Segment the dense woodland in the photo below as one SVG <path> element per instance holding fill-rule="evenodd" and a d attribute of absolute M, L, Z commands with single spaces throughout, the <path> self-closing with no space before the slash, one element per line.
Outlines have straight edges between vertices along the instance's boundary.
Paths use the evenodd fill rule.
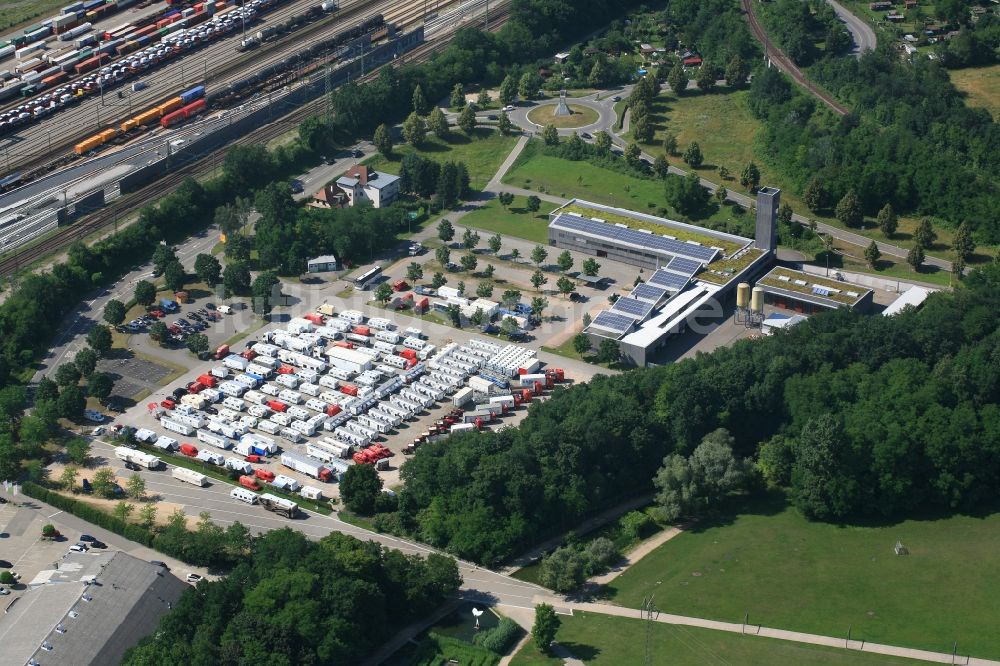
<path fill-rule="evenodd" d="M 550 400 L 532 405 L 520 427 L 485 433 L 462 433 L 421 448 L 401 470 L 405 484 L 397 512 L 375 516 L 379 527 L 410 533 L 463 557 L 494 565 L 547 535 L 576 527 L 583 517 L 632 496 L 653 490 L 653 478 L 666 455 L 689 456 L 708 435 L 728 441 L 737 457 L 755 459 L 758 478 L 789 488 L 798 507 L 811 518 L 848 522 L 873 518 L 898 519 L 928 509 L 970 511 L 993 499 L 1000 472 L 1000 264 L 993 264 L 972 274 L 956 294 L 935 293 L 921 309 L 890 318 L 839 311 L 820 315 L 772 337 L 739 343 L 663 368 L 639 370 L 556 391 Z"/>
<path fill-rule="evenodd" d="M 227 576 L 216 581 L 203 581 L 183 595 L 179 603 L 162 620 L 154 633 L 125 655 L 123 663 L 129 666 L 180 664 L 211 666 L 257 663 L 284 666 L 304 664 L 356 664 L 409 622 L 425 616 L 456 592 L 462 581 L 455 560 L 438 555 L 412 556 L 334 532 L 315 543 L 299 532 L 288 529 L 274 531 L 252 541 L 251 549 Z"/>

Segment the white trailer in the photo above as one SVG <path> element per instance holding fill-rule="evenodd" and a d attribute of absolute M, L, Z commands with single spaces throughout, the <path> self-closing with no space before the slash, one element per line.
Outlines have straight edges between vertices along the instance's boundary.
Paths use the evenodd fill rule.
<path fill-rule="evenodd" d="M 316 433 L 316 429 L 314 425 L 302 420 L 294 420 L 290 425 L 290 427 L 305 436 L 314 436 Z"/>
<path fill-rule="evenodd" d="M 156 437 L 156 433 L 151 430 L 143 428 L 139 428 L 134 435 L 135 439 L 140 442 L 150 442 L 155 441 Z"/>
<path fill-rule="evenodd" d="M 162 417 L 160 420 L 161 426 L 166 429 L 186 436 L 190 436 L 195 432 L 195 428 L 188 424 L 170 418 Z"/>
<path fill-rule="evenodd" d="M 220 466 L 225 466 L 225 458 L 221 455 L 210 451 L 206 449 L 202 449 L 196 454 L 195 458 L 204 462 Z"/>
<path fill-rule="evenodd" d="M 280 437 L 294 444 L 299 443 L 303 438 L 301 433 L 296 429 L 289 427 L 284 427 L 279 432 Z"/>
<path fill-rule="evenodd" d="M 301 484 L 296 480 L 284 474 L 278 474 L 270 483 L 275 487 L 284 490 L 295 492 L 301 487 Z"/>
<path fill-rule="evenodd" d="M 224 359 L 223 362 L 225 366 L 233 370 L 237 370 L 241 372 L 244 372 L 249 364 L 248 360 L 236 354 L 231 354 Z"/>
<path fill-rule="evenodd" d="M 279 385 L 272 383 L 266 383 L 259 388 L 260 392 L 272 397 L 276 397 L 283 389 Z"/>
<path fill-rule="evenodd" d="M 360 426 L 370 431 L 371 431 L 383 434 L 388 433 L 391 429 L 391 425 L 377 420 L 367 415 L 360 415 L 356 417 L 355 426 Z"/>
<path fill-rule="evenodd" d="M 369 327 L 382 331 L 390 331 L 395 329 L 395 324 L 391 320 L 383 318 L 371 318 L 368 322 Z"/>
<path fill-rule="evenodd" d="M 304 401 L 300 393 L 286 388 L 278 393 L 278 399 L 290 405 L 295 405 L 302 404 Z"/>
<path fill-rule="evenodd" d="M 274 380 L 274 382 L 288 389 L 294 389 L 298 387 L 300 380 L 295 374 L 279 374 Z"/>
<path fill-rule="evenodd" d="M 242 374 L 235 377 L 233 381 L 234 381 L 242 385 L 248 389 L 256 389 L 262 382 L 261 380 L 246 374 Z"/>
<path fill-rule="evenodd" d="M 269 417 L 270 421 L 278 424 L 283 427 L 287 426 L 292 422 L 292 417 L 286 413 L 276 412 Z"/>
<path fill-rule="evenodd" d="M 263 364 L 257 363 L 255 358 L 255 361 L 250 363 L 247 367 L 246 372 L 249 374 L 255 374 L 267 379 L 274 373 L 274 368 Z M 262 357 L 265 359 L 269 359 L 269 357 Z"/>
<path fill-rule="evenodd" d="M 227 397 L 221 402 L 225 407 L 238 412 L 242 411 L 246 409 L 246 404 L 245 400 L 239 398 L 231 397 Z"/>
<path fill-rule="evenodd" d="M 162 434 L 161 436 L 157 437 L 153 445 L 168 452 L 178 450 L 179 444 L 177 440 Z"/>
<path fill-rule="evenodd" d="M 208 484 L 208 480 L 205 475 L 192 470 L 180 467 L 175 467 L 172 471 L 172 477 L 178 480 L 198 486 L 203 487 Z"/>
<path fill-rule="evenodd" d="M 189 394 L 191 393 L 181 396 L 181 404 L 189 406 L 197 410 L 203 409 L 206 406 L 207 400 L 198 394 Z"/>
<path fill-rule="evenodd" d="M 311 413 L 301 407 L 295 406 L 291 406 L 284 412 L 294 419 L 306 420 L 311 417 Z"/>
<path fill-rule="evenodd" d="M 216 433 L 206 430 L 197 430 L 197 441 L 225 450 L 232 448 L 234 443 L 232 439 L 225 435 Z"/>
<path fill-rule="evenodd" d="M 262 405 L 268 401 L 270 397 L 260 391 L 252 390 L 243 395 L 243 400 L 254 405 Z"/>
<path fill-rule="evenodd" d="M 317 384 L 309 382 L 299 385 L 298 390 L 302 393 L 312 396 L 318 396 L 321 391 L 321 387 Z"/>
<path fill-rule="evenodd" d="M 322 461 L 299 454 L 288 452 L 283 452 L 280 458 L 281 464 L 288 468 L 316 479 L 325 481 L 329 481 L 331 475 L 330 471 Z"/>
<path fill-rule="evenodd" d="M 454 407 L 459 408 L 472 401 L 474 393 L 473 388 L 465 387 L 455 393 L 452 399 Z"/>
<path fill-rule="evenodd" d="M 139 465 L 148 469 L 158 469 L 162 463 L 161 459 L 153 455 L 126 447 L 115 447 L 115 456 L 124 461 Z"/>
<path fill-rule="evenodd" d="M 211 375 L 220 379 L 225 379 L 229 377 L 231 373 L 230 369 L 225 366 L 218 366 L 211 369 L 210 372 Z"/>
<path fill-rule="evenodd" d="M 282 426 L 274 421 L 268 420 L 263 420 L 258 424 L 258 429 L 269 434 L 276 435 L 281 431 Z"/>
<path fill-rule="evenodd" d="M 219 384 L 218 389 L 225 395 L 233 397 L 240 397 L 248 390 L 248 386 L 235 381 L 226 381 Z"/>
<path fill-rule="evenodd" d="M 261 357 L 276 357 L 279 349 L 276 345 L 260 342 L 259 342 L 252 345 L 252 350 Z M 259 363 L 259 358 L 254 360 Z"/>
<path fill-rule="evenodd" d="M 323 493 L 321 489 L 311 486 L 302 486 L 299 491 L 299 493 L 303 498 L 315 501 L 323 501 Z"/>

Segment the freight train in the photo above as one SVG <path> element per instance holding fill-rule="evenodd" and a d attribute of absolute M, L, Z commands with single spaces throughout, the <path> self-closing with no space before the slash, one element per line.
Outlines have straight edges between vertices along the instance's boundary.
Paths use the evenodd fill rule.
<path fill-rule="evenodd" d="M 205 109 L 205 87 L 197 86 L 148 110 L 130 118 L 122 123 L 119 130 L 110 128 L 88 138 L 74 146 L 74 152 L 78 155 L 83 155 L 115 139 L 118 135 L 127 133 L 137 128 L 154 123 L 158 121 L 162 127 L 169 128 L 197 115 Z"/>
<path fill-rule="evenodd" d="M 125 24 L 103 32 L 108 40 L 46 55 L 49 60 L 40 60 L 20 72 L 21 79 L 0 89 L 0 102 L 18 96 L 26 97 L 53 86 L 58 86 L 50 92 L 0 113 L 0 137 L 9 134 L 61 109 L 73 105 L 86 95 L 105 93 L 119 84 L 148 72 L 162 63 L 236 31 L 246 22 L 252 21 L 261 13 L 288 0 L 251 0 L 240 7 L 235 0 L 206 0 L 184 9 L 171 9 L 140 26 Z M 61 85 L 71 72 L 81 77 L 77 80 Z"/>

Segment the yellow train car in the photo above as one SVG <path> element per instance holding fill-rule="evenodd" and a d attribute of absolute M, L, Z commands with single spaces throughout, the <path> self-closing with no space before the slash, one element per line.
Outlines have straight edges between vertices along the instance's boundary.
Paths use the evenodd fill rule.
<path fill-rule="evenodd" d="M 105 142 L 100 135 L 93 136 L 75 145 L 74 150 L 77 155 L 83 155 L 88 152 L 101 145 Z"/>
<path fill-rule="evenodd" d="M 157 107 L 158 117 L 162 117 L 164 115 L 182 107 L 184 103 L 180 97 L 176 97 Z"/>
<path fill-rule="evenodd" d="M 118 130 L 110 128 L 101 132 L 97 136 L 101 138 L 103 144 L 115 138 L 118 134 Z"/>

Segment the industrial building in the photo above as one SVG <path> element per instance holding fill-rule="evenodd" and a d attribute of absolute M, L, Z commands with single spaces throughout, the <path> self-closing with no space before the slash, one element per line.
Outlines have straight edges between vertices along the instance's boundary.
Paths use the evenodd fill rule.
<path fill-rule="evenodd" d="M 339 263 L 335 255 L 323 255 L 307 260 L 307 272 L 312 273 L 330 272 L 339 270 Z"/>
<path fill-rule="evenodd" d="M 874 291 L 852 283 L 848 283 L 782 267 L 775 267 L 755 283 L 764 291 L 766 304 L 807 315 L 833 309 L 846 308 L 867 314 L 872 310 Z"/>
<path fill-rule="evenodd" d="M 720 304 L 728 299 L 738 283 L 749 281 L 764 272 L 773 261 L 777 235 L 777 214 L 781 190 L 763 187 L 758 193 L 755 240 L 639 213 L 578 200 L 574 200 L 550 213 L 549 244 L 654 270 L 650 276 L 595 317 L 584 331 L 596 348 L 605 338 L 617 341 L 625 361 L 641 366 L 674 335 L 683 332 L 694 319 L 704 315 L 717 316 L 721 314 Z"/>
<path fill-rule="evenodd" d="M 98 553 L 68 553 L 55 569 L 43 571 L 32 581 L 23 595 L 7 605 L 0 621 L 0 662 L 7 664 L 27 664 L 71 666 L 101 666 L 120 663 L 125 652 L 154 630 L 163 616 L 189 587 L 165 569 L 122 552 L 110 551 Z"/>

